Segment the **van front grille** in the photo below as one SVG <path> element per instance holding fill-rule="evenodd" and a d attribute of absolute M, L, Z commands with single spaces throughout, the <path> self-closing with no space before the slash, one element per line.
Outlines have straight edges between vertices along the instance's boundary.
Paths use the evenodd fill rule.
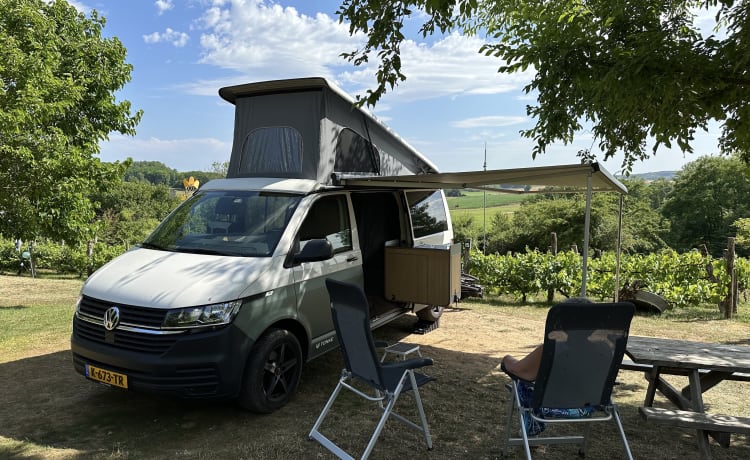
<path fill-rule="evenodd" d="M 111 331 L 106 330 L 104 326 L 104 317 L 105 311 L 115 305 L 84 296 L 79 306 L 78 313 L 74 319 L 74 325 L 73 332 L 77 337 L 122 349 L 151 354 L 162 354 L 172 347 L 181 334 L 177 333 L 164 333 L 159 330 L 166 313 L 164 310 L 122 305 L 116 305 L 120 312 L 120 326 Z"/>
<path fill-rule="evenodd" d="M 115 304 L 84 296 L 79 306 L 79 312 L 84 315 L 103 319 L 105 311 L 116 305 L 120 311 L 120 321 L 137 327 L 154 328 L 159 328 L 162 324 L 167 311 L 161 309 L 149 308 L 126 305 Z"/>

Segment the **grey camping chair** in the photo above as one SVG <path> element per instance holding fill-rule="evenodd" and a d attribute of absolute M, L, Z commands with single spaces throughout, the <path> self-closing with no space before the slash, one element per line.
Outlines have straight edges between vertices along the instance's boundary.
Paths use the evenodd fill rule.
<path fill-rule="evenodd" d="M 370 328 L 369 308 L 365 293 L 358 285 L 327 279 L 326 284 L 331 301 L 332 316 L 339 344 L 344 357 L 345 365 L 337 384 L 309 434 L 309 438 L 317 441 L 341 459 L 353 459 L 350 455 L 325 436 L 319 430 L 334 402 L 342 389 L 347 389 L 369 401 L 376 402 L 382 413 L 374 431 L 361 457 L 365 459 L 370 455 L 388 419 L 392 416 L 424 436 L 428 449 L 432 449 L 432 442 L 418 387 L 434 379 L 413 370 L 433 364 L 430 358 L 416 358 L 382 363 L 376 353 L 375 345 Z M 394 407 L 402 392 L 411 392 L 416 402 L 421 423 L 419 425 L 393 411 Z M 368 394 L 355 386 L 365 387 L 375 395 Z"/>
<path fill-rule="evenodd" d="M 502 367 L 511 379 L 509 386 L 512 396 L 507 416 L 504 452 L 512 445 L 524 445 L 527 459 L 531 459 L 530 445 L 569 443 L 581 444 L 579 453 L 585 456 L 586 434 L 573 436 L 536 436 L 550 424 L 582 424 L 611 421 L 616 424 L 628 459 L 633 459 L 622 425 L 617 408 L 611 401 L 612 390 L 626 347 L 630 324 L 635 310 L 631 303 L 561 303 L 552 307 L 547 316 L 540 368 L 535 382 L 525 381 Z M 511 428 L 514 412 L 518 415 L 520 437 L 511 437 Z"/>

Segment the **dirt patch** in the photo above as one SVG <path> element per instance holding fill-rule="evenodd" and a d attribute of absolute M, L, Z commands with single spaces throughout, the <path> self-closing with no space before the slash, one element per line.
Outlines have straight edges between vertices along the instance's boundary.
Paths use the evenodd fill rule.
<path fill-rule="evenodd" d="M 296 400 L 281 410 L 266 417 L 247 413 L 228 403 L 180 401 L 112 389 L 86 381 L 74 372 L 68 348 L 60 345 L 43 353 L 37 352 L 0 364 L 0 386 L 3 390 L 0 414 L 0 458 L 29 459 L 210 459 L 219 458 L 246 459 L 333 458 L 324 448 L 306 437 L 334 386 L 342 365 L 340 353 L 332 352 L 307 364 Z M 423 355 L 433 358 L 436 364 L 426 370 L 437 380 L 424 388 L 422 395 L 434 440 L 434 450 L 428 451 L 419 435 L 390 420 L 370 458 L 377 459 L 490 459 L 501 458 L 509 395 L 504 385 L 509 381 L 498 368 L 501 357 L 508 353 L 521 356 L 534 347 L 542 337 L 547 307 L 494 307 L 476 303 L 467 303 L 445 312 L 440 327 L 424 335 L 410 333 L 416 317 L 410 315 L 375 331 L 376 338 L 392 342 L 400 340 L 419 344 Z M 613 397 L 620 406 L 625 430 L 636 458 L 699 459 L 694 432 L 645 424 L 636 411 L 645 396 L 646 382 L 641 373 L 622 371 Z M 344 394 L 323 428 L 323 432 L 356 454 L 363 451 L 379 412 L 374 405 L 361 404 L 359 398 Z M 750 384 L 726 381 L 704 395 L 712 411 L 749 416 Z M 702 322 L 666 323 L 654 318 L 635 318 L 632 334 L 699 338 L 706 327 Z M 613 423 L 593 427 L 587 458 L 625 458 Z M 712 443 L 714 459 L 750 459 L 750 446 L 744 436 L 733 436 L 731 449 L 723 449 Z M 570 446 L 553 446 L 535 450 L 534 458 L 559 459 L 576 457 L 577 448 Z M 727 342 L 750 338 L 750 326 L 726 321 L 719 326 Z M 414 414 L 412 399 L 405 395 L 397 407 L 407 415 Z M 513 449 L 509 458 L 522 458 L 521 450 Z"/>

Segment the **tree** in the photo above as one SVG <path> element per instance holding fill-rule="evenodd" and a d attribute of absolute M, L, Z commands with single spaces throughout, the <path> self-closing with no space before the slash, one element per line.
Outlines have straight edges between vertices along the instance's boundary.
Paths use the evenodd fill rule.
<path fill-rule="evenodd" d="M 122 176 L 127 163 L 103 163 L 98 159 L 99 143 L 113 131 L 133 135 L 142 112 L 132 114 L 129 101 L 116 101 L 114 93 L 130 80 L 132 66 L 125 63 L 126 50 L 118 39 L 101 37 L 105 21 L 94 10 L 88 18 L 64 1 L 22 0 L 5 0 L 0 3 L 0 136 L 0 234 L 31 240 L 41 236 L 75 242 L 87 239 L 91 232 L 90 223 L 94 216 L 94 207 L 88 197 L 90 191 L 105 189 Z"/>
<path fill-rule="evenodd" d="M 117 185 L 94 194 L 93 199 L 98 205 L 97 213 L 98 229 L 97 236 L 107 244 L 124 244 L 128 245 L 141 242 L 181 201 L 172 193 L 167 185 L 162 184 L 156 185 L 145 182 L 131 182 L 125 181 Z"/>
<path fill-rule="evenodd" d="M 127 169 L 124 176 L 125 181 L 138 182 L 147 182 L 156 185 L 163 185 L 170 186 L 182 180 L 182 176 L 174 169 L 170 168 L 163 163 L 158 161 L 134 161 Z"/>
<path fill-rule="evenodd" d="M 521 252 L 528 248 L 546 251 L 549 244 L 551 232 L 557 233 L 559 250 L 568 250 L 573 244 L 582 250 L 585 222 L 585 196 L 581 194 L 543 194 L 522 203 L 519 211 L 514 214 L 509 237 L 504 243 L 512 251 Z M 623 180 L 630 193 L 624 197 L 621 248 L 625 252 L 645 253 L 667 248 L 664 237 L 670 225 L 651 205 L 651 188 L 642 180 Z M 592 199 L 590 229 L 590 247 L 605 250 L 614 250 L 617 243 L 619 200 L 619 195 L 612 193 L 595 193 Z"/>
<path fill-rule="evenodd" d="M 745 1 L 717 0 L 658 2 L 643 0 L 590 0 L 582 3 L 557 0 L 343 0 L 338 12 L 340 20 L 350 22 L 350 34 L 365 33 L 368 39 L 364 46 L 344 55 L 352 64 L 361 65 L 371 60 L 378 61 L 377 86 L 359 98 L 359 102 L 374 105 L 386 91 L 407 78 L 401 70 L 400 46 L 405 38 L 402 30 L 407 18 L 422 20 L 420 32 L 424 37 L 453 30 L 471 34 L 483 34 L 488 43 L 479 51 L 500 58 L 499 71 L 509 73 L 535 68 L 535 75 L 523 91 L 537 95 L 538 106 L 527 106 L 527 113 L 537 119 L 534 127 L 520 133 L 536 142 L 532 157 L 542 153 L 553 142 L 569 143 L 588 123 L 606 159 L 620 151 L 624 152 L 623 168 L 630 171 L 634 162 L 648 158 L 662 146 L 671 147 L 674 143 L 685 152 L 691 152 L 694 132 L 706 129 L 709 121 L 716 120 L 724 125 L 719 147 L 726 153 L 738 152 L 750 163 L 750 77 L 746 70 L 750 52 L 747 5 Z M 715 35 L 704 36 L 698 26 L 696 11 L 715 8 Z"/>
<path fill-rule="evenodd" d="M 750 217 L 750 187 L 745 164 L 737 158 L 709 157 L 702 157 L 684 166 L 676 176 L 673 188 L 663 206 L 662 214 L 671 221 L 671 230 L 668 241 L 672 247 L 678 251 L 684 251 L 706 244 L 713 257 L 720 257 L 729 237 L 734 235 L 733 225 L 738 219 Z"/>

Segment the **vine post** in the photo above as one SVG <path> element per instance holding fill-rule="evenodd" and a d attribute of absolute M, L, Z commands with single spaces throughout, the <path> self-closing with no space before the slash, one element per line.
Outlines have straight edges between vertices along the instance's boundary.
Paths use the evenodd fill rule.
<path fill-rule="evenodd" d="M 558 240 L 556 232 L 551 232 L 550 237 L 550 252 L 553 258 L 557 255 L 558 251 Z M 554 298 L 554 293 L 555 289 L 554 285 L 548 286 L 547 295 L 547 301 L 552 302 Z"/>
<path fill-rule="evenodd" d="M 727 296 L 724 303 L 724 317 L 727 319 L 731 319 L 733 315 L 737 313 L 737 298 L 738 294 L 737 289 L 738 285 L 737 281 L 736 272 L 734 268 L 735 264 L 735 238 L 729 236 L 727 249 L 725 251 L 726 269 L 730 279 L 728 289 Z"/>

